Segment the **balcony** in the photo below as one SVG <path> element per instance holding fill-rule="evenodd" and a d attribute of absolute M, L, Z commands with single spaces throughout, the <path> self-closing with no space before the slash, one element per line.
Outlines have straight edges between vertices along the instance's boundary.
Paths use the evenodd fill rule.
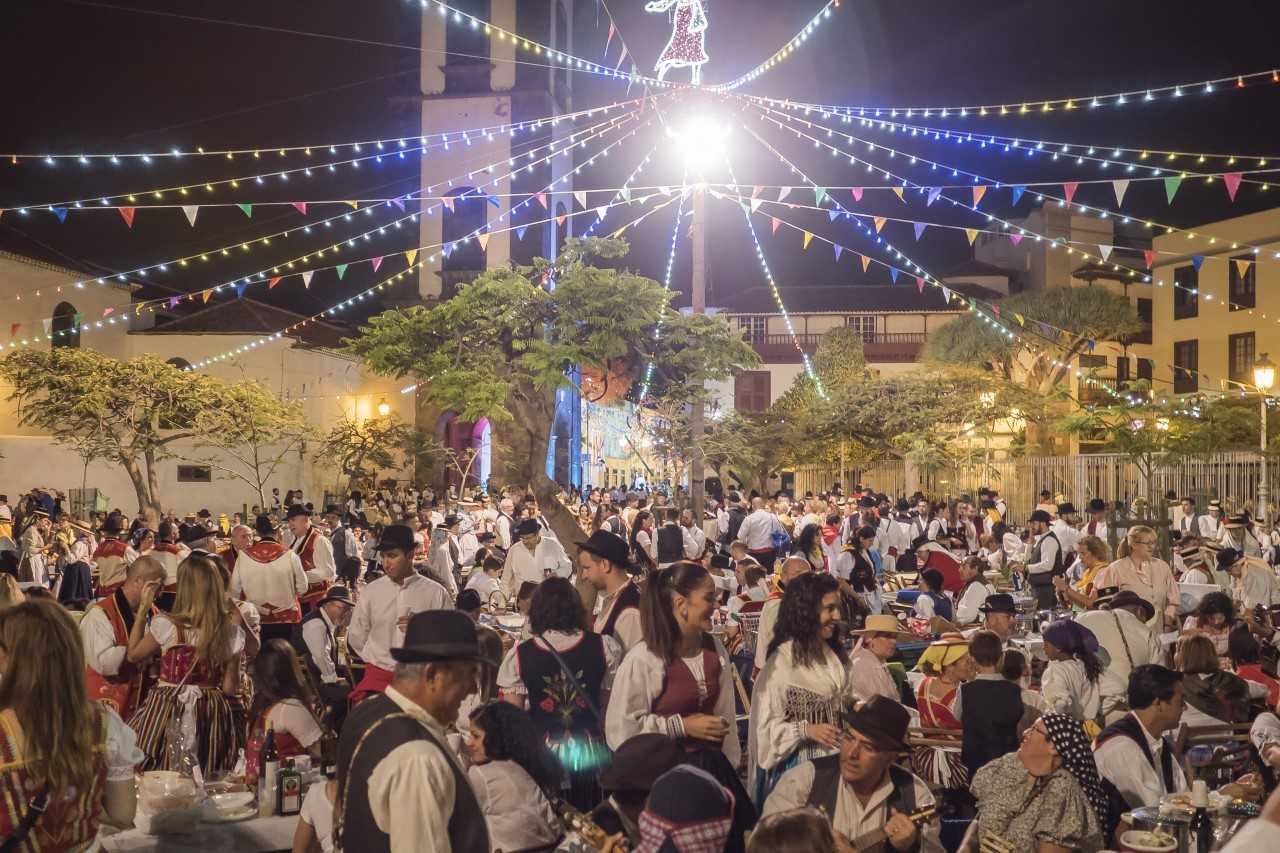
<path fill-rule="evenodd" d="M 863 335 L 865 358 L 868 363 L 906 363 L 918 361 L 926 339 L 926 333 L 880 333 Z M 805 354 L 814 355 L 822 334 L 797 334 L 794 342 L 790 334 L 767 334 L 763 335 L 748 335 L 747 339 L 765 363 L 799 363 L 803 360 L 796 348 L 797 341 Z"/>

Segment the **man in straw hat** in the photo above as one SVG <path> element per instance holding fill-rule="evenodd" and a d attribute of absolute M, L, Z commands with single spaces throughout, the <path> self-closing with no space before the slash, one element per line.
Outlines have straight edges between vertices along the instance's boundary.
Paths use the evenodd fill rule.
<path fill-rule="evenodd" d="M 939 838 L 939 824 L 936 818 L 922 816 L 915 822 L 909 816 L 936 803 L 924 780 L 897 764 L 898 757 L 907 750 L 906 737 L 910 717 L 906 709 L 895 701 L 876 696 L 856 710 L 848 710 L 842 715 L 843 735 L 839 753 L 799 765 L 785 773 L 763 807 L 763 816 L 803 807 L 824 809 L 832 824 L 832 828 L 850 840 L 854 849 L 884 849 L 941 853 L 943 848 Z"/>
<path fill-rule="evenodd" d="M 910 635 L 902 631 L 896 616 L 889 614 L 867 615 L 863 629 L 852 632 L 859 640 L 850 661 L 854 696 L 858 701 L 869 701 L 878 695 L 896 702 L 900 700 L 900 690 L 885 664 L 894 653 L 899 639 L 909 639 Z"/>

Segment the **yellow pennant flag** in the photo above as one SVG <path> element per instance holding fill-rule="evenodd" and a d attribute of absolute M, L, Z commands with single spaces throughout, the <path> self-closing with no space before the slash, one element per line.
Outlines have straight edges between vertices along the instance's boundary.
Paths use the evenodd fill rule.
<path fill-rule="evenodd" d="M 903 187 L 894 187 L 893 190 L 900 200 L 905 203 L 904 192 Z"/>
<path fill-rule="evenodd" d="M 476 236 L 482 250 L 486 250 L 491 236 L 489 233 L 483 233 Z"/>
<path fill-rule="evenodd" d="M 354 200 L 348 200 L 344 202 L 349 205 L 353 210 L 359 210 L 359 202 Z"/>
<path fill-rule="evenodd" d="M 968 240 L 971 246 L 975 243 L 978 233 L 978 229 L 968 229 L 968 228 L 964 230 Z"/>
<path fill-rule="evenodd" d="M 860 255 L 862 266 L 865 274 L 868 271 L 871 260 L 868 256 L 864 255 Z"/>
<path fill-rule="evenodd" d="M 807 249 L 811 242 L 813 238 L 813 234 L 809 232 L 805 231 L 803 239 L 803 248 Z"/>
<path fill-rule="evenodd" d="M 1234 262 L 1236 267 L 1238 278 L 1243 279 L 1247 276 L 1249 268 L 1253 262 L 1249 260 L 1235 260 Z"/>
<path fill-rule="evenodd" d="M 410 268 L 414 266 L 418 252 L 417 248 L 405 252 L 407 263 Z"/>
<path fill-rule="evenodd" d="M 202 292 L 202 302 L 207 303 L 211 297 L 212 291 L 211 289 L 207 289 Z"/>
<path fill-rule="evenodd" d="M 876 233 L 879 233 L 886 221 L 886 217 L 875 217 L 873 218 Z"/>
<path fill-rule="evenodd" d="M 1024 316 L 1019 313 L 1015 312 L 1014 316 L 1016 320 L 1020 326 L 1025 326 L 1025 320 Z"/>
<path fill-rule="evenodd" d="M 987 187 L 983 185 L 973 187 L 973 206 L 976 208 L 985 194 Z"/>

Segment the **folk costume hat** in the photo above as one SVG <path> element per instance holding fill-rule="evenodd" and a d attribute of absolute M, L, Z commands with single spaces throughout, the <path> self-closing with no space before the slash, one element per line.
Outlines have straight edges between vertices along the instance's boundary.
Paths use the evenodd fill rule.
<path fill-rule="evenodd" d="M 406 628 L 403 647 L 391 649 L 391 656 L 399 663 L 417 663 L 458 660 L 484 661 L 479 642 L 475 622 L 466 614 L 456 610 L 426 610 L 412 616 Z"/>
<path fill-rule="evenodd" d="M 1090 500 L 1086 507 L 1087 511 L 1091 513 L 1099 512 L 1103 512 L 1107 509 L 1105 503 L 1101 498 L 1095 498 Z"/>
<path fill-rule="evenodd" d="M 724 848 L 732 826 L 735 802 L 733 794 L 706 771 L 690 765 L 678 765 L 656 780 L 644 809 L 639 818 L 640 841 L 636 853 L 720 853 Z"/>
<path fill-rule="evenodd" d="M 910 720 L 907 710 L 899 703 L 886 697 L 877 695 L 865 702 L 856 710 L 846 710 L 841 717 L 843 724 L 869 740 L 879 750 L 885 752 L 899 752 L 907 749 L 906 738 Z"/>
<path fill-rule="evenodd" d="M 336 601 L 343 603 L 349 606 L 354 606 L 355 602 L 351 599 L 349 589 L 344 585 L 335 585 L 330 587 L 328 591 L 322 599 L 318 602 L 317 606 L 321 606 L 328 603 Z"/>
<path fill-rule="evenodd" d="M 1149 621 L 1154 618 L 1155 612 L 1154 606 L 1131 590 L 1122 590 L 1110 598 L 1106 609 L 1115 610 L 1130 607 L 1140 608 L 1145 614 L 1142 618 L 1144 622 Z"/>
<path fill-rule="evenodd" d="M 1069 502 L 1058 504 L 1057 511 L 1058 515 L 1061 516 L 1069 514 L 1075 514 L 1076 510 L 1073 503 Z"/>
<path fill-rule="evenodd" d="M 286 515 L 287 520 L 296 517 L 305 517 L 310 518 L 312 515 L 312 511 L 302 504 L 294 504 L 288 507 Z"/>
<path fill-rule="evenodd" d="M 519 522 L 515 527 L 514 534 L 518 538 L 542 533 L 542 528 L 536 519 L 527 518 Z"/>
<path fill-rule="evenodd" d="M 849 633 L 858 636 L 865 636 L 869 634 L 894 634 L 900 639 L 908 639 L 914 637 L 908 632 L 903 631 L 897 617 L 891 614 L 877 614 L 866 616 L 863 628 Z"/>
<path fill-rule="evenodd" d="M 604 529 L 593 532 L 589 538 L 578 546 L 581 551 L 585 551 L 606 560 L 610 563 L 621 568 L 626 568 L 630 563 L 630 551 L 626 542 L 619 536 Z"/>
<path fill-rule="evenodd" d="M 413 530 L 406 525 L 390 525 L 385 528 L 379 541 L 375 547 L 376 551 L 400 550 L 406 553 L 411 553 L 417 548 Z"/>
<path fill-rule="evenodd" d="M 960 633 L 943 633 L 938 640 L 931 643 L 920 656 L 917 662 L 917 669 L 922 669 L 925 664 L 931 665 L 936 672 L 941 672 L 945 667 L 954 664 L 969 654 L 968 642 Z"/>
<path fill-rule="evenodd" d="M 997 593 L 988 596 L 984 603 L 978 607 L 978 611 L 984 614 L 997 613 L 1002 613 L 1012 615 L 1017 615 L 1018 611 L 1017 607 L 1012 595 L 1005 593 Z"/>
<path fill-rule="evenodd" d="M 276 525 L 269 515 L 265 514 L 261 514 L 256 517 L 254 525 L 256 533 L 261 537 L 273 537 L 276 532 Z"/>

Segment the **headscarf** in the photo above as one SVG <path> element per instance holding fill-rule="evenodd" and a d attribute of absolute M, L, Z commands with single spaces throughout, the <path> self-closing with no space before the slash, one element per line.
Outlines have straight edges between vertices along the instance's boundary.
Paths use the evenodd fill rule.
<path fill-rule="evenodd" d="M 1043 639 L 1073 657 L 1083 650 L 1096 654 L 1099 648 L 1098 640 L 1091 630 L 1070 619 L 1061 619 L 1050 624 L 1044 631 Z"/>
<path fill-rule="evenodd" d="M 724 849 L 732 826 L 735 804 L 733 795 L 705 770 L 688 765 L 679 765 L 658 778 L 651 791 L 645 809 L 639 817 L 640 842 L 636 853 L 721 853 Z"/>
<path fill-rule="evenodd" d="M 923 669 L 923 665 L 927 663 L 932 665 L 934 671 L 941 673 L 945 667 L 954 664 L 969 653 L 968 641 L 964 639 L 963 635 L 956 633 L 946 633 L 941 636 L 939 640 L 931 643 L 920 656 L 917 662 L 917 669 Z"/>
<path fill-rule="evenodd" d="M 1109 801 L 1101 785 L 1090 741 L 1085 734 L 1081 722 L 1069 715 L 1056 713 L 1045 713 L 1040 717 L 1044 722 L 1049 739 L 1062 759 L 1064 767 L 1077 781 L 1097 815 L 1100 829 L 1105 833 L 1108 825 Z"/>

